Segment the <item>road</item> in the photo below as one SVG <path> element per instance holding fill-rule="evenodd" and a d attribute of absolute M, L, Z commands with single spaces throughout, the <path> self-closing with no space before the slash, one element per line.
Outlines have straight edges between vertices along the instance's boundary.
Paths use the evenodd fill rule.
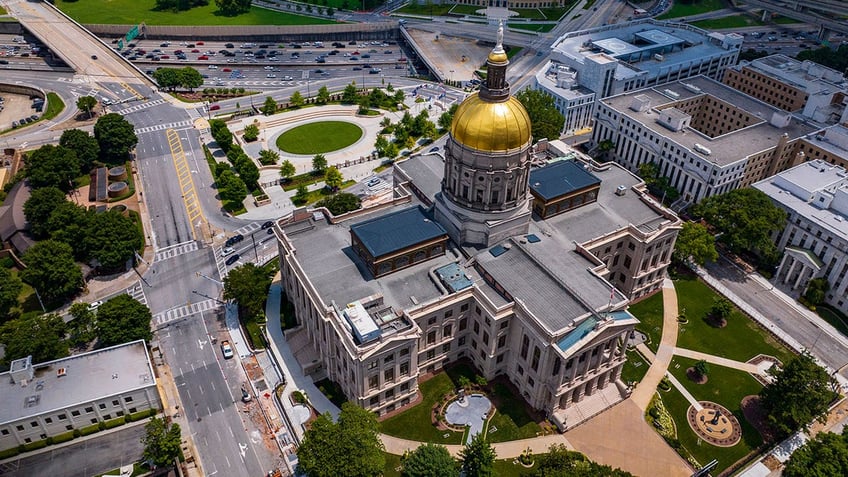
<path fill-rule="evenodd" d="M 0 467 L 0 475 L 7 477 L 29 477 L 38 476 L 61 477 L 88 477 L 112 470 L 124 465 L 128 465 L 141 459 L 143 450 L 141 439 L 144 434 L 144 422 L 135 422 L 110 431 L 95 434 L 89 438 L 75 440 L 67 446 L 53 447 L 41 453 L 11 461 Z"/>

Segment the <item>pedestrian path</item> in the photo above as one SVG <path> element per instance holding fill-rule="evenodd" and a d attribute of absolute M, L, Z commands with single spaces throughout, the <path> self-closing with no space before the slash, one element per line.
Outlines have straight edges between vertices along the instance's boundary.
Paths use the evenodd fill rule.
<path fill-rule="evenodd" d="M 168 129 L 179 130 L 188 128 L 193 127 L 192 121 L 188 120 L 184 120 L 176 122 L 160 124 L 135 129 L 135 134 L 142 134 L 151 132 L 162 131 Z"/>
<path fill-rule="evenodd" d="M 652 358 L 651 366 L 630 397 L 643 411 L 647 409 L 659 383 L 665 374 L 671 361 L 678 334 L 678 300 L 672 279 L 666 278 L 663 283 L 662 293 L 663 303 L 663 321 L 662 336 L 656 356 Z M 646 351 L 647 347 L 643 346 Z"/>
<path fill-rule="evenodd" d="M 199 249 L 199 245 L 197 241 L 190 241 L 168 247 L 164 249 L 157 251 L 154 260 L 156 262 L 162 261 L 181 255 L 195 251 Z"/>
<path fill-rule="evenodd" d="M 735 369 L 753 374 L 759 374 L 760 370 L 756 365 L 737 361 L 721 357 L 687 349 L 674 347 L 674 355 L 685 357 L 698 360 L 703 360 L 709 363 Z"/>
<path fill-rule="evenodd" d="M 689 402 L 697 411 L 704 409 L 692 395 L 675 376 L 670 373 L 672 372 L 666 372 L 666 376 L 672 384 Z"/>
<path fill-rule="evenodd" d="M 233 231 L 232 234 L 233 236 L 241 234 L 246 236 L 255 231 L 261 228 L 262 222 L 253 222 Z"/>
<path fill-rule="evenodd" d="M 165 100 L 160 98 L 160 99 L 153 100 L 144 102 L 125 108 L 115 111 L 123 115 L 128 114 L 148 108 L 154 106 L 162 104 L 166 102 Z"/>
<path fill-rule="evenodd" d="M 154 327 L 159 328 L 191 316 L 201 312 L 206 311 L 220 307 L 221 303 L 217 300 L 211 299 L 206 300 L 177 307 L 158 313 L 153 316 L 153 323 Z"/>
<path fill-rule="evenodd" d="M 145 305 L 148 305 L 147 299 L 142 286 L 140 282 L 136 281 L 135 285 L 131 286 L 126 289 L 126 293 L 134 299 Z"/>

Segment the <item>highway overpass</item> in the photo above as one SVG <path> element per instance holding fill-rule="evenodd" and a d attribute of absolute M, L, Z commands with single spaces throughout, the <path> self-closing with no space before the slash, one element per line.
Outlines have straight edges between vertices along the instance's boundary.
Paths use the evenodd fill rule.
<path fill-rule="evenodd" d="M 820 27 L 820 39 L 826 40 L 830 32 L 837 32 L 848 35 L 848 22 L 833 19 L 833 14 L 840 15 L 848 15 L 848 6 L 845 2 L 830 0 L 820 0 L 812 1 L 800 0 L 782 1 L 760 0 L 744 0 L 744 4 L 756 8 L 761 8 L 768 13 L 775 13 Z M 822 11 L 827 17 L 813 13 L 815 11 Z M 824 4 L 832 5 L 833 8 Z"/>

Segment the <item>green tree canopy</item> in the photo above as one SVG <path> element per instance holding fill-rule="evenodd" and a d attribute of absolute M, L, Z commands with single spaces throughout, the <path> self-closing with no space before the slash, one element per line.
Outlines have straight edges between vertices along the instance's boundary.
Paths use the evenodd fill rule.
<path fill-rule="evenodd" d="M 296 204 L 300 204 L 304 202 L 308 199 L 309 192 L 307 187 L 303 182 L 297 186 L 296 192 L 292 198 L 292 201 Z"/>
<path fill-rule="evenodd" d="M 259 151 L 259 160 L 261 164 L 266 165 L 274 165 L 279 161 L 280 157 L 279 153 L 272 150 L 264 149 Z"/>
<path fill-rule="evenodd" d="M 4 364 L 9 364 L 11 361 L 31 355 L 34 363 L 40 363 L 68 356 L 68 345 L 64 341 L 66 329 L 65 324 L 61 317 L 55 314 L 40 315 L 26 314 L 18 318 L 6 322 L 0 328 L 0 340 L 5 346 Z"/>
<path fill-rule="evenodd" d="M 177 70 L 177 78 L 179 85 L 191 91 L 195 88 L 201 87 L 204 81 L 202 75 L 197 69 L 190 67 L 185 67 Z"/>
<path fill-rule="evenodd" d="M 82 96 L 77 99 L 76 104 L 77 108 L 87 113 L 90 119 L 92 111 L 97 104 L 96 98 L 89 96 Z"/>
<path fill-rule="evenodd" d="M 97 324 L 97 335 L 101 346 L 106 347 L 142 339 L 149 342 L 153 336 L 150 327 L 152 315 L 148 307 L 127 294 L 121 294 L 102 304 L 97 310 L 96 320 Z"/>
<path fill-rule="evenodd" d="M 69 245 L 55 240 L 46 240 L 37 243 L 28 249 L 23 257 L 23 261 L 27 266 L 20 274 L 22 280 L 37 289 L 44 301 L 51 303 L 58 303 L 73 296 L 83 288 L 84 283 L 81 269 L 73 259 L 73 251 Z"/>
<path fill-rule="evenodd" d="M 91 258 L 97 260 L 100 266 L 108 270 L 115 270 L 124 267 L 128 260 L 132 259 L 136 251 L 140 250 L 143 240 L 140 232 L 131 218 L 127 217 L 116 211 L 111 210 L 106 212 L 93 215 L 89 232 L 86 237 L 84 248 L 90 252 Z"/>
<path fill-rule="evenodd" d="M 58 205 L 48 218 L 47 227 L 50 231 L 50 238 L 64 243 L 72 247 L 75 260 L 86 261 L 89 257 L 89 250 L 85 249 L 86 239 L 91 232 L 90 224 L 94 213 L 88 211 L 85 207 L 66 200 Z"/>
<path fill-rule="evenodd" d="M 496 458 L 496 454 L 494 449 L 491 445 L 481 434 L 477 434 L 472 439 L 470 443 L 466 444 L 460 453 L 462 464 L 462 469 L 467 477 L 494 477 L 494 462 Z"/>
<path fill-rule="evenodd" d="M 761 404 L 768 416 L 769 424 L 783 435 L 788 435 L 802 428 L 807 430 L 814 420 L 825 421 L 829 404 L 836 395 L 833 390 L 833 380 L 824 368 L 818 365 L 808 351 L 789 360 L 782 369 L 775 366 L 768 370 L 774 380 L 760 391 Z"/>
<path fill-rule="evenodd" d="M 322 154 L 317 154 L 312 158 L 312 163 L 313 171 L 317 174 L 322 174 L 327 169 L 328 163 L 326 157 Z"/>
<path fill-rule="evenodd" d="M 162 88 L 173 91 L 180 84 L 178 70 L 174 68 L 169 68 L 165 67 L 156 69 L 153 73 L 153 78 L 157 83 L 160 88 Z"/>
<path fill-rule="evenodd" d="M 402 466 L 401 477 L 456 477 L 458 474 L 458 463 L 450 454 L 447 448 L 442 445 L 429 443 L 425 443 L 403 458 L 401 462 Z"/>
<path fill-rule="evenodd" d="M 231 131 L 228 128 L 225 121 L 218 119 L 213 119 L 209 121 L 210 127 L 210 132 L 213 138 L 217 143 L 219 147 L 223 150 L 225 154 L 229 151 L 233 144 L 233 139 Z"/>
<path fill-rule="evenodd" d="M 824 302 L 826 295 L 830 288 L 829 282 L 826 277 L 810 279 L 805 290 L 804 297 L 808 303 L 815 306 Z"/>
<path fill-rule="evenodd" d="M 158 417 L 154 417 L 145 425 L 145 434 L 142 438 L 142 442 L 144 446 L 143 456 L 144 460 L 152 462 L 156 467 L 169 467 L 173 466 L 176 460 L 182 456 L 181 445 L 181 430 L 178 424 L 174 423 L 170 423 Z"/>
<path fill-rule="evenodd" d="M 727 298 L 721 297 L 716 297 L 710 310 L 710 314 L 717 318 L 721 319 L 725 319 L 730 316 L 733 310 L 733 305 Z"/>
<path fill-rule="evenodd" d="M 777 251 L 770 234 L 785 227 L 786 213 L 772 202 L 767 195 L 757 189 L 736 189 L 721 195 L 708 197 L 692 208 L 692 214 L 704 218 L 720 235 L 718 240 L 725 244 L 735 253 L 746 251 L 758 252 L 766 261 L 773 261 L 777 256 Z"/>
<path fill-rule="evenodd" d="M 343 174 L 334 166 L 330 166 L 332 167 L 327 168 L 325 174 L 325 183 L 333 192 L 337 191 L 344 181 Z"/>
<path fill-rule="evenodd" d="M 330 94 L 329 90 L 326 86 L 322 86 L 318 91 L 317 98 L 317 102 L 321 104 L 326 104 L 330 99 Z"/>
<path fill-rule="evenodd" d="M 25 173 L 32 188 L 55 187 L 67 192 L 73 189 L 73 180 L 79 175 L 80 169 L 79 160 L 73 151 L 61 146 L 45 145 L 27 154 L 25 161 L 26 162 Z"/>
<path fill-rule="evenodd" d="M 128 157 L 129 152 L 137 145 L 138 139 L 134 131 L 133 125 L 126 120 L 120 115 L 115 113 L 111 113 L 100 117 L 94 127 L 94 136 L 97 140 L 100 147 L 101 155 L 105 163 L 116 164 L 123 163 Z"/>
<path fill-rule="evenodd" d="M 281 165 L 280 170 L 280 175 L 285 179 L 289 179 L 296 174 L 296 170 L 295 166 L 288 160 L 284 160 Z"/>
<path fill-rule="evenodd" d="M 291 104 L 293 107 L 298 108 L 304 105 L 305 104 L 305 100 L 303 96 L 300 91 L 296 91 L 291 95 L 290 100 Z"/>
<path fill-rule="evenodd" d="M 266 270 L 251 263 L 247 263 L 231 270 L 224 280 L 224 299 L 237 301 L 244 317 L 250 319 L 264 315 L 265 301 L 271 282 L 271 277 Z"/>
<path fill-rule="evenodd" d="M 228 169 L 221 172 L 218 176 L 216 183 L 221 200 L 229 202 L 241 202 L 246 198 L 248 191 L 243 181 L 231 170 Z"/>
<path fill-rule="evenodd" d="M 532 477 L 633 477 L 631 473 L 593 462 L 581 453 L 569 450 L 561 443 L 550 447 L 547 453 L 536 456 L 533 473 L 527 474 Z"/>
<path fill-rule="evenodd" d="M 69 314 L 74 318 L 66 323 L 68 338 L 68 344 L 73 347 L 84 347 L 97 337 L 96 318 L 95 312 L 91 310 L 88 304 L 83 302 L 77 302 L 72 305 L 69 310 Z"/>
<path fill-rule="evenodd" d="M 347 212 L 359 209 L 361 206 L 361 201 L 357 195 L 343 192 L 325 198 L 319 201 L 316 206 L 321 207 L 325 207 L 335 216 L 343 214 Z"/>
<path fill-rule="evenodd" d="M 262 106 L 261 111 L 264 115 L 269 116 L 276 113 L 277 108 L 277 104 L 275 100 L 271 96 L 267 96 Z"/>
<path fill-rule="evenodd" d="M 18 306 L 18 298 L 23 288 L 22 282 L 17 275 L 13 274 L 9 268 L 0 266 L 0 323 L 5 322 L 12 317 L 11 310 Z"/>
<path fill-rule="evenodd" d="M 353 104 L 357 102 L 358 94 L 357 88 L 354 83 L 349 83 L 343 91 L 341 101 L 345 104 Z"/>
<path fill-rule="evenodd" d="M 845 72 L 848 67 L 848 44 L 843 43 L 835 50 L 828 47 L 823 47 L 815 49 L 805 50 L 800 51 L 796 57 L 798 60 L 809 60 L 834 69 L 841 72 Z"/>
<path fill-rule="evenodd" d="M 342 476 L 375 477 L 382 474 L 385 464 L 383 445 L 379 438 L 377 420 L 374 414 L 351 403 L 343 403 L 337 424 L 333 422 L 328 412 L 318 417 L 304 435 L 302 443 L 298 451 L 299 469 L 310 477 L 333 477 Z"/>
<path fill-rule="evenodd" d="M 848 428 L 843 428 L 842 435 L 829 432 L 821 432 L 792 453 L 782 472 L 783 477 L 827 477 L 848 475 Z"/>
<path fill-rule="evenodd" d="M 243 136 L 245 141 L 249 142 L 256 141 L 259 136 L 259 127 L 254 123 L 245 126 Z"/>
<path fill-rule="evenodd" d="M 215 0 L 215 3 L 219 9 L 220 13 L 225 16 L 234 16 L 249 11 L 251 6 L 252 0 Z"/>
<path fill-rule="evenodd" d="M 59 145 L 73 151 L 76 155 L 79 163 L 81 173 L 88 173 L 93 166 L 95 161 L 99 158 L 100 150 L 97 140 L 87 132 L 77 129 L 67 129 L 62 134 L 60 138 Z"/>
<path fill-rule="evenodd" d="M 690 258 L 699 265 L 703 265 L 707 262 L 714 262 L 718 257 L 718 253 L 715 247 L 715 238 L 704 225 L 696 222 L 684 222 L 675 242 L 675 248 L 673 254 L 673 258 L 681 263 Z"/>
<path fill-rule="evenodd" d="M 239 176 L 248 188 L 250 189 L 254 188 L 260 176 L 259 168 L 255 164 L 246 154 L 243 153 L 239 155 L 234 163 L 234 167 Z"/>
<path fill-rule="evenodd" d="M 50 235 L 51 230 L 48 226 L 48 221 L 51 216 L 59 205 L 66 202 L 65 196 L 65 192 L 53 186 L 33 190 L 30 196 L 24 204 L 24 214 L 29 225 L 31 233 L 37 238 L 45 238 Z"/>
<path fill-rule="evenodd" d="M 523 90 L 515 96 L 524 106 L 531 121 L 533 139 L 538 140 L 543 138 L 547 138 L 551 140 L 558 139 L 561 135 L 565 120 L 563 115 L 556 108 L 554 100 L 552 96 L 543 91 L 528 88 Z"/>

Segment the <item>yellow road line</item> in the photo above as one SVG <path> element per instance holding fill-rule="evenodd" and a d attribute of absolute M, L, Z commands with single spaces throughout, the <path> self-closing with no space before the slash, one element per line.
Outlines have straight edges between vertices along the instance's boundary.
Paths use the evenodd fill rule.
<path fill-rule="evenodd" d="M 167 138 L 174 164 L 182 197 L 190 223 L 192 235 L 197 241 L 196 221 L 206 222 L 199 204 L 199 199 L 196 192 L 187 159 L 183 150 L 181 141 L 178 133 L 172 129 L 166 129 Z"/>

